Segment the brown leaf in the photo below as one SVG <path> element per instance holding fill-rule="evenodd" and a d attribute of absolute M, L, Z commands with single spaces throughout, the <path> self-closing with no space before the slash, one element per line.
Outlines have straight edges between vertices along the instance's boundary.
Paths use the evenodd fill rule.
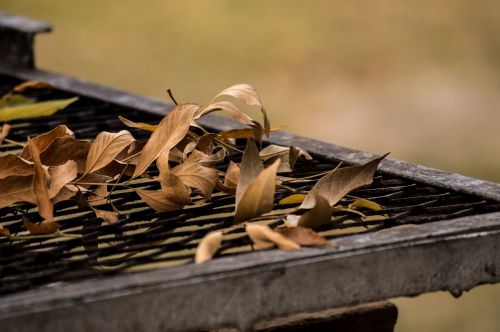
<path fill-rule="evenodd" d="M 232 161 L 230 161 L 227 169 L 225 174 L 224 183 L 225 186 L 233 188 L 236 188 L 240 178 L 240 166 L 236 163 Z"/>
<path fill-rule="evenodd" d="M 188 161 L 175 167 L 171 170 L 171 174 L 175 175 L 181 180 L 183 184 L 189 187 L 197 189 L 201 192 L 204 197 L 210 198 L 214 187 L 216 182 L 218 178 L 218 173 L 216 169 L 205 167 L 197 163 Z"/>
<path fill-rule="evenodd" d="M 97 170 L 101 169 L 107 165 L 123 150 L 131 144 L 134 140 L 133 136 L 127 130 L 123 130 L 117 133 L 103 132 L 99 133 L 91 145 L 87 156 L 85 174 L 97 171 Z"/>
<path fill-rule="evenodd" d="M 0 130 L 0 145 L 1 145 L 3 141 L 7 136 L 9 134 L 10 130 L 12 127 L 8 124 L 3 124 Z"/>
<path fill-rule="evenodd" d="M 113 211 L 99 210 L 101 209 L 92 208 L 97 218 L 100 218 L 107 222 L 111 224 L 116 222 L 119 220 L 119 216 L 118 212 Z"/>
<path fill-rule="evenodd" d="M 147 169 L 159 156 L 161 152 L 170 150 L 186 136 L 195 113 L 199 110 L 199 106 L 194 104 L 186 104 L 177 106 L 165 117 L 161 121 L 157 130 L 155 130 L 141 152 L 133 177 L 134 178 L 144 173 Z"/>
<path fill-rule="evenodd" d="M 34 173 L 33 168 L 33 164 L 13 154 L 9 154 L 4 156 L 0 157 L 0 180 L 4 179 L 10 176 L 25 176 L 30 175 Z"/>
<path fill-rule="evenodd" d="M 242 101 L 248 105 L 254 105 L 260 107 L 264 120 L 264 127 L 266 136 L 269 136 L 270 128 L 270 124 L 266 113 L 262 103 L 259 95 L 255 89 L 251 85 L 245 84 L 236 84 L 222 91 L 215 96 L 212 101 L 222 96 L 230 96 Z"/>
<path fill-rule="evenodd" d="M 40 157 L 43 164 L 47 166 L 58 166 L 63 164 L 70 160 L 76 161 L 78 168 L 78 173 L 83 173 L 85 170 L 86 159 L 90 146 L 90 142 L 77 140 L 71 137 L 60 137 L 62 138 L 57 138 L 41 153 Z"/>
<path fill-rule="evenodd" d="M 59 192 L 56 196 L 51 199 L 51 200 L 54 205 L 62 201 L 66 201 L 72 198 L 78 193 L 78 189 L 76 186 L 72 185 L 65 185 Z"/>
<path fill-rule="evenodd" d="M 300 249 L 300 245 L 293 241 L 288 239 L 284 236 L 278 232 L 274 231 L 266 225 L 248 224 L 246 227 L 246 232 L 254 244 L 256 249 L 268 249 L 276 245 L 283 250 L 296 250 Z"/>
<path fill-rule="evenodd" d="M 50 178 L 50 182 L 49 186 L 48 193 L 50 199 L 55 198 L 59 193 L 70 181 L 74 180 L 77 176 L 77 170 L 78 170 L 76 162 L 69 159 L 66 163 L 55 167 L 49 168 Z"/>
<path fill-rule="evenodd" d="M 376 158 L 362 165 L 341 168 L 337 168 L 328 173 L 318 181 L 314 187 L 321 196 L 328 200 L 328 201 L 331 206 L 337 203 L 347 194 L 351 191 L 359 187 L 372 183 L 374 174 L 381 160 L 387 156 L 387 154 L 381 157 Z M 315 200 L 311 192 L 305 199 L 300 208 L 309 209 L 313 207 Z"/>
<path fill-rule="evenodd" d="M 95 206 L 102 205 L 107 203 L 107 198 L 109 194 L 107 187 L 107 185 L 99 185 L 95 191 L 96 192 L 90 193 L 92 194 L 87 200 L 88 204 L 91 206 Z"/>
<path fill-rule="evenodd" d="M 165 212 L 179 210 L 183 208 L 185 204 L 180 204 L 171 200 L 170 197 L 161 191 L 151 190 L 135 189 L 137 193 L 143 201 L 156 211 L 161 212 Z"/>
<path fill-rule="evenodd" d="M 320 235 L 312 230 L 308 228 L 302 227 L 293 227 L 289 228 L 279 228 L 275 230 L 286 238 L 302 246 L 306 246 L 323 245 L 328 244 L 328 241 Z"/>
<path fill-rule="evenodd" d="M 241 199 L 236 206 L 236 211 L 234 219 L 236 223 L 246 221 L 272 210 L 275 190 L 276 172 L 281 161 L 278 159 L 270 166 L 262 171 L 246 189 Z"/>
<path fill-rule="evenodd" d="M 36 204 L 36 199 L 33 193 L 32 187 L 33 181 L 33 176 L 32 175 L 28 176 L 11 176 L 4 179 L 0 181 L 0 208 L 6 207 L 11 205 L 11 204 L 24 202 L 29 203 Z"/>
<path fill-rule="evenodd" d="M 222 147 L 217 147 L 214 151 L 214 152 L 210 154 L 206 154 L 200 151 L 196 150 L 195 150 L 188 156 L 187 161 L 197 162 L 204 166 L 208 167 L 212 167 L 221 162 L 224 161 L 226 154 L 225 149 L 221 148 Z"/>
<path fill-rule="evenodd" d="M 23 92 L 28 89 L 35 88 L 52 88 L 54 87 L 50 84 L 45 82 L 35 81 L 26 81 L 14 87 L 13 92 L 17 92 L 18 93 Z"/>
<path fill-rule="evenodd" d="M 46 220 L 49 222 L 53 219 L 53 204 L 50 199 L 49 192 L 49 186 L 50 178 L 46 171 L 43 167 L 41 163 L 39 151 L 37 146 L 32 140 L 28 140 L 28 145 L 30 149 L 34 164 L 33 191 L 35 196 L 39 214 Z"/>
<path fill-rule="evenodd" d="M 56 233 L 59 228 L 59 224 L 52 219 L 46 219 L 40 223 L 39 224 L 31 222 L 28 218 L 23 215 L 22 217 L 23 223 L 30 233 L 34 235 L 38 235 L 51 234 Z"/>
<path fill-rule="evenodd" d="M 220 247 L 222 239 L 223 233 L 220 231 L 214 231 L 205 235 L 201 240 L 197 247 L 195 254 L 195 263 L 198 264 L 211 260 L 213 256 L 217 251 Z"/>
<path fill-rule="evenodd" d="M 292 172 L 299 155 L 299 150 L 293 147 L 285 147 L 271 144 L 260 151 L 259 154 L 264 162 L 269 161 L 273 161 L 277 158 L 281 158 L 281 163 L 277 173 Z"/>
<path fill-rule="evenodd" d="M 180 178 L 172 174 L 160 174 L 160 179 L 161 189 L 164 195 L 164 198 L 169 200 L 174 203 L 180 205 L 188 205 L 193 203 L 190 197 L 190 190 L 180 179 Z"/>
<path fill-rule="evenodd" d="M 255 125 L 254 120 L 249 116 L 239 110 L 232 102 L 226 101 L 219 102 L 213 103 L 198 111 L 194 117 L 194 120 L 196 120 L 207 114 L 217 111 L 224 111 L 228 113 L 232 117 L 239 122 L 245 125 L 251 126 L 251 127 Z"/>
<path fill-rule="evenodd" d="M 263 171 L 264 167 L 259 155 L 259 153 L 254 140 L 248 140 L 245 150 L 243 154 L 242 159 L 240 166 L 240 176 L 239 180 L 237 184 L 236 195 L 236 206 L 238 206 L 241 200 L 249 185 L 256 179 L 259 174 Z"/>
<path fill-rule="evenodd" d="M 10 234 L 9 230 L 2 225 L 0 223 L 0 235 L 2 235 L 8 237 L 10 236 Z"/>
<path fill-rule="evenodd" d="M 300 217 L 299 221 L 299 225 L 304 227 L 315 228 L 322 226 L 326 224 L 331 223 L 331 209 L 328 201 L 317 193 L 316 189 L 313 188 L 310 193 L 314 200 L 314 207 L 310 210 L 306 212 Z"/>
<path fill-rule="evenodd" d="M 30 140 L 36 145 L 41 154 L 43 153 L 52 142 L 58 138 L 63 137 L 70 137 L 74 138 L 74 135 L 72 131 L 68 129 L 65 125 L 61 125 L 46 133 L 40 135 Z M 19 156 L 24 159 L 31 160 L 31 154 L 30 150 L 27 145 L 23 150 Z"/>
<path fill-rule="evenodd" d="M 135 128 L 140 129 L 147 131 L 153 132 L 157 129 L 158 125 L 153 125 L 141 122 L 135 122 L 128 119 L 124 117 L 120 116 L 118 116 L 119 120 L 127 126 L 131 128 Z"/>

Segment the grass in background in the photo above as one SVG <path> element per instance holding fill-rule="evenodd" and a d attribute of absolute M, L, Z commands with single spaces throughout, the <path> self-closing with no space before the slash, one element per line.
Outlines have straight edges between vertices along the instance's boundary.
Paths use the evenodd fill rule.
<path fill-rule="evenodd" d="M 0 9 L 54 23 L 55 30 L 51 35 L 39 37 L 37 48 L 38 66 L 154 97 L 166 98 L 165 89 L 172 88 L 178 101 L 206 102 L 214 93 L 234 83 L 247 82 L 258 88 L 274 125 L 287 125 L 287 131 L 381 154 L 392 150 L 392 156 L 477 177 L 500 181 L 500 158 L 496 152 L 500 142 L 498 127 L 500 116 L 500 2 L 489 0 L 477 0 L 473 5 L 467 0 L 419 1 L 316 1 L 206 1 L 180 0 L 120 1 L 1 0 Z M 400 310 L 399 331 L 464 331 L 468 330 L 497 331 L 500 323 L 495 314 L 499 308 L 500 286 L 484 286 L 456 301 L 445 293 L 427 295 L 414 299 L 397 301 Z"/>

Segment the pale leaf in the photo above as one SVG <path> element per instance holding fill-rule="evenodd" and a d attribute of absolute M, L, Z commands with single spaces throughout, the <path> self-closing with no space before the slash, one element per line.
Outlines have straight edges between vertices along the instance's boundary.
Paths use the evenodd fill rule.
<path fill-rule="evenodd" d="M 212 259 L 213 256 L 217 251 L 220 247 L 223 233 L 220 231 L 213 231 L 204 236 L 201 240 L 196 249 L 195 256 L 195 263 L 199 264 L 207 261 Z"/>
<path fill-rule="evenodd" d="M 135 128 L 147 131 L 153 132 L 157 129 L 158 125 L 153 125 L 141 122 L 135 122 L 128 119 L 124 117 L 120 116 L 118 116 L 119 120 L 127 126 L 131 128 Z"/>
<path fill-rule="evenodd" d="M 371 184 L 373 180 L 373 176 L 381 160 L 387 156 L 387 154 L 383 156 L 372 160 L 362 165 L 341 168 L 337 168 L 329 172 L 316 183 L 314 187 L 320 195 L 328 201 L 330 206 L 334 205 L 342 199 L 347 194 L 351 191 L 359 187 L 366 185 Z M 313 207 L 315 202 L 314 196 L 310 193 L 304 200 L 300 208 L 309 209 Z"/>
<path fill-rule="evenodd" d="M 246 189 L 241 199 L 237 205 L 234 219 L 236 223 L 246 221 L 272 210 L 275 191 L 276 172 L 281 161 L 278 159 L 270 166 L 262 171 Z"/>
<path fill-rule="evenodd" d="M 224 177 L 224 185 L 228 187 L 235 188 L 236 188 L 240 178 L 240 166 L 236 163 L 232 161 L 230 161 Z"/>
<path fill-rule="evenodd" d="M 164 199 L 169 201 L 175 204 L 181 205 L 185 205 L 192 204 L 192 201 L 190 197 L 190 190 L 180 179 L 180 178 L 172 174 L 160 174 L 160 178 L 159 178 Z"/>
<path fill-rule="evenodd" d="M 204 197 L 210 198 L 212 192 L 216 182 L 218 178 L 218 173 L 216 169 L 205 167 L 196 162 L 187 161 L 175 167 L 171 170 L 171 174 L 175 175 L 181 180 L 183 184 L 189 187 L 197 189 L 201 192 Z"/>
<path fill-rule="evenodd" d="M 119 220 L 119 216 L 118 212 L 113 211 L 99 210 L 101 209 L 92 208 L 97 218 L 100 218 L 107 222 L 111 224 L 114 223 L 115 223 Z"/>
<path fill-rule="evenodd" d="M 199 106 L 194 104 L 177 105 L 166 117 L 163 118 L 158 127 L 153 133 L 144 147 L 139 158 L 133 177 L 134 178 L 144 173 L 147 169 L 158 157 L 163 151 L 168 151 L 171 149 L 184 138 L 188 131 L 194 115 L 199 108 Z"/>
<path fill-rule="evenodd" d="M 123 130 L 117 133 L 103 132 L 99 133 L 91 145 L 87 156 L 85 174 L 97 171 L 103 168 L 111 162 L 123 150 L 131 144 L 134 140 L 133 136 L 127 130 Z"/>
<path fill-rule="evenodd" d="M 79 99 L 75 97 L 73 98 L 58 100 L 44 101 L 31 104 L 0 108 L 0 122 L 6 122 L 18 119 L 34 118 L 39 117 L 45 116 L 49 116 L 53 114 L 59 110 L 66 107 L 77 100 Z"/>
<path fill-rule="evenodd" d="M 300 249 L 300 245 L 293 241 L 288 239 L 284 236 L 278 232 L 274 231 L 266 225 L 251 224 L 247 224 L 245 228 L 247 234 L 250 238 L 254 244 L 256 249 L 267 249 L 277 245 L 280 249 L 285 250 L 296 250 Z"/>

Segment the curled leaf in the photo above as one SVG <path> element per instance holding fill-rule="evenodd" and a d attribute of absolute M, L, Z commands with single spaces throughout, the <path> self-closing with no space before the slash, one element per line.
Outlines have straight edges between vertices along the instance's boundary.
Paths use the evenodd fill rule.
<path fill-rule="evenodd" d="M 232 161 L 230 161 L 224 177 L 224 185 L 231 188 L 236 188 L 240 178 L 240 166 L 236 163 Z"/>
<path fill-rule="evenodd" d="M 50 177 L 45 169 L 41 163 L 38 147 L 34 144 L 32 140 L 28 140 L 28 144 L 33 158 L 34 166 L 33 187 L 33 191 L 35 196 L 39 214 L 47 220 L 53 220 L 53 204 L 50 199 L 49 192 L 49 187 Z"/>
<path fill-rule="evenodd" d="M 328 173 L 318 181 L 314 187 L 320 195 L 328 201 L 330 206 L 334 205 L 347 194 L 351 191 L 359 187 L 366 185 L 371 184 L 373 180 L 373 176 L 381 160 L 387 156 L 387 154 L 381 157 L 376 158 L 362 165 L 334 169 Z M 309 209 L 313 207 L 315 203 L 314 195 L 310 193 L 304 200 L 300 208 Z"/>
<path fill-rule="evenodd" d="M 117 222 L 119 220 L 119 216 L 118 212 L 112 211 L 102 210 L 94 208 L 92 208 L 97 218 L 100 218 L 107 222 L 112 224 L 113 223 Z"/>
<path fill-rule="evenodd" d="M 23 215 L 22 217 L 23 221 L 23 223 L 28 231 L 33 235 L 37 235 L 52 234 L 58 231 L 59 227 L 59 225 L 52 219 L 46 219 L 40 223 L 35 223 L 31 222 L 28 218 Z"/>
<path fill-rule="evenodd" d="M 268 249 L 276 245 L 283 250 L 296 250 L 300 249 L 300 245 L 293 241 L 287 238 L 278 232 L 274 231 L 266 225 L 248 224 L 245 229 L 247 234 L 255 245 L 255 249 Z"/>
<path fill-rule="evenodd" d="M 195 162 L 191 162 L 187 161 L 175 167 L 171 170 L 171 174 L 175 175 L 181 180 L 183 184 L 189 187 L 197 189 L 201 192 L 204 197 L 210 198 L 212 192 L 218 178 L 218 173 L 216 169 L 205 167 L 200 164 Z"/>
<path fill-rule="evenodd" d="M 212 259 L 213 256 L 217 251 L 220 247 L 223 233 L 220 231 L 213 231 L 204 236 L 201 240 L 197 247 L 195 254 L 195 263 L 199 264 L 207 261 Z"/>
<path fill-rule="evenodd" d="M 364 208 L 376 211 L 382 210 L 382 206 L 377 203 L 370 200 L 365 199 L 361 198 L 357 198 L 355 201 L 348 205 L 349 210 L 350 209 L 359 208 Z"/>
<path fill-rule="evenodd" d="M 248 140 L 246 147 L 243 154 L 242 159 L 240 166 L 240 175 L 239 180 L 237 184 L 236 197 L 236 206 L 238 206 L 244 194 L 248 187 L 257 177 L 261 173 L 264 168 L 263 164 L 259 156 L 257 146 L 253 140 Z"/>
<path fill-rule="evenodd" d="M 135 122 L 128 119 L 124 117 L 120 116 L 118 116 L 119 120 L 127 126 L 131 128 L 135 128 L 147 131 L 153 132 L 157 129 L 158 125 L 153 125 L 141 122 Z"/>
<path fill-rule="evenodd" d="M 305 194 L 292 194 L 280 200 L 279 203 L 281 205 L 293 204 L 302 202 L 306 196 Z"/>
<path fill-rule="evenodd" d="M 0 157 L 0 180 L 4 179 L 10 176 L 25 176 L 33 174 L 33 167 L 32 163 L 25 160 L 17 156 L 12 154 L 8 154 Z"/>
<path fill-rule="evenodd" d="M 33 144 L 37 147 L 40 153 L 43 153 L 47 148 L 49 146 L 58 138 L 65 137 L 69 137 L 74 138 L 74 134 L 66 125 L 61 125 L 48 132 L 40 135 L 32 139 L 31 140 Z M 19 156 L 20 157 L 27 160 L 31 159 L 31 154 L 30 150 L 27 145 L 23 150 Z"/>
<path fill-rule="evenodd" d="M 159 124 L 157 130 L 155 130 L 144 147 L 139 158 L 133 177 L 134 178 L 144 173 L 149 166 L 158 158 L 163 151 L 169 151 L 186 136 L 195 113 L 199 110 L 199 106 L 194 104 L 186 104 L 177 106 L 166 116 L 162 120 Z"/>
<path fill-rule="evenodd" d="M 78 169 L 76 162 L 69 160 L 64 164 L 49 169 L 50 179 L 48 194 L 50 199 L 56 197 L 60 192 L 68 183 L 76 178 Z"/>
<path fill-rule="evenodd" d="M 315 228 L 320 227 L 326 224 L 331 223 L 331 208 L 327 200 L 317 193 L 316 189 L 313 188 L 310 193 L 314 200 L 314 207 L 303 214 L 300 218 L 298 224 L 300 226 L 311 228 Z"/>
<path fill-rule="evenodd" d="M 172 200 L 170 196 L 166 194 L 162 191 L 150 190 L 136 189 L 137 193 L 143 201 L 156 211 L 161 212 L 165 212 L 178 210 L 182 209 L 185 205 Z"/>
<path fill-rule="evenodd" d="M 3 141 L 8 135 L 10 131 L 11 127 L 9 124 L 3 124 L 0 129 L 0 145 L 1 145 Z"/>

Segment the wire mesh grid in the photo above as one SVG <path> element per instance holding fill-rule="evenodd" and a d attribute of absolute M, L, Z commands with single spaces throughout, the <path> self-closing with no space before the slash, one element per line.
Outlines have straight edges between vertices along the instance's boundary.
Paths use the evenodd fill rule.
<path fill-rule="evenodd" d="M 60 202 L 55 207 L 56 219 L 63 231 L 76 235 L 72 237 L 22 238 L 11 240 L 4 237 L 0 238 L 0 294 L 19 291 L 63 281 L 67 281 L 118 273 L 130 273 L 138 271 L 192 263 L 195 249 L 200 239 L 210 231 L 233 227 L 234 205 L 234 196 L 216 192 L 207 204 L 190 206 L 178 211 L 162 213 L 156 212 L 143 203 L 132 189 L 122 189 L 113 191 L 111 199 L 120 212 L 120 220 L 112 225 L 97 218 L 91 210 L 77 207 L 73 202 Z M 361 209 L 366 218 L 352 212 L 332 211 L 332 223 L 319 229 L 319 233 L 329 239 L 364 232 L 372 232 L 391 227 L 444 220 L 469 215 L 500 211 L 500 203 L 470 196 L 392 176 L 377 173 L 372 184 L 354 191 L 342 202 L 349 205 L 356 197 L 368 199 L 383 206 L 382 210 L 376 211 Z M 159 116 L 129 108 L 120 107 L 103 101 L 81 97 L 78 102 L 52 116 L 25 121 L 20 120 L 12 122 L 13 130 L 9 138 L 15 141 L 21 141 L 50 130 L 60 124 L 67 124 L 78 138 L 93 138 L 101 131 L 118 131 L 124 128 L 117 115 L 124 115 L 133 120 L 148 122 L 159 122 Z M 277 189 L 274 210 L 261 218 L 263 222 L 273 227 L 281 223 L 281 218 L 299 204 L 277 204 L 281 199 L 292 193 L 308 191 L 315 184 L 315 179 L 299 179 L 331 170 L 337 165 L 337 161 L 314 158 L 314 160 L 298 162 L 292 173 L 284 175 L 298 179 Z M 226 233 L 221 247 L 216 256 L 235 255 L 254 250 L 242 227 L 236 227 Z M 33 206 L 17 206 L 0 209 L 0 222 L 15 234 L 22 234 L 26 232 L 21 220 L 21 213 L 26 214 L 28 218 L 36 219 L 37 213 Z M 65 92 L 51 89 L 41 89 L 29 92 L 39 100 L 72 97 Z M 130 182 L 130 187 L 146 189 L 158 189 L 159 183 L 141 179 Z M 0 95 L 8 91 L 20 81 L 9 77 L 0 77 Z M 20 146 L 4 142 L 0 147 L 0 155 L 20 152 Z M 131 130 L 136 138 L 145 138 L 143 132 Z M 220 168 L 225 169 L 228 164 L 220 164 Z M 148 173 L 154 177 L 154 170 Z"/>

